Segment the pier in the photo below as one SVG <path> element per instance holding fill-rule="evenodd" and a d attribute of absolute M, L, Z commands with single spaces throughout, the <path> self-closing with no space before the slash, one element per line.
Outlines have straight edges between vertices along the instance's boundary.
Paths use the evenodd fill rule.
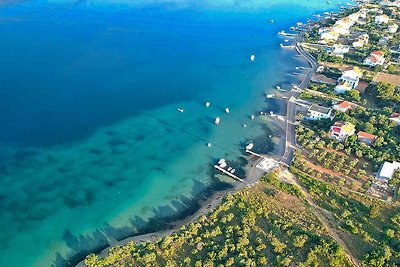
<path fill-rule="evenodd" d="M 244 183 L 244 180 L 233 174 L 229 172 L 217 165 L 214 165 L 214 168 L 218 170 L 228 176 L 240 182 Z"/>
<path fill-rule="evenodd" d="M 278 35 L 285 36 L 289 36 L 293 37 L 297 36 L 297 34 L 289 33 L 287 33 L 283 31 L 282 31 L 278 33 Z"/>
<path fill-rule="evenodd" d="M 263 158 L 263 156 L 254 152 L 250 150 L 246 150 L 246 152 L 250 154 L 258 157 Z"/>
<path fill-rule="evenodd" d="M 280 44 L 280 47 L 283 48 L 293 49 L 296 47 L 293 45 L 286 45 Z"/>

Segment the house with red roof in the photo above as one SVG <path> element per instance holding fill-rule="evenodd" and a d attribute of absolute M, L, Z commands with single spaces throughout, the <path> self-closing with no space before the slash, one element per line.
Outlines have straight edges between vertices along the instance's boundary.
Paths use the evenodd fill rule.
<path fill-rule="evenodd" d="M 355 126 L 352 124 L 348 122 L 340 121 L 338 121 L 331 126 L 330 131 L 330 138 L 334 139 L 338 141 L 342 141 L 346 140 L 347 137 L 353 135 L 355 132 Z"/>
<path fill-rule="evenodd" d="M 391 120 L 397 123 L 397 125 L 400 125 L 400 113 L 394 113 L 388 118 Z"/>
<path fill-rule="evenodd" d="M 384 54 L 383 52 L 378 50 L 379 51 L 374 51 L 370 53 L 370 54 L 364 61 L 364 65 L 366 65 L 372 67 L 378 65 L 383 65 L 385 61 Z"/>
<path fill-rule="evenodd" d="M 351 109 L 352 107 L 352 103 L 351 103 L 347 101 L 341 101 L 332 106 L 333 109 L 338 111 L 340 112 L 344 112 L 344 113 Z"/>
<path fill-rule="evenodd" d="M 375 141 L 377 137 L 378 136 L 361 131 L 360 130 L 357 134 L 357 140 L 360 142 L 362 142 L 368 145 L 372 145 Z"/>

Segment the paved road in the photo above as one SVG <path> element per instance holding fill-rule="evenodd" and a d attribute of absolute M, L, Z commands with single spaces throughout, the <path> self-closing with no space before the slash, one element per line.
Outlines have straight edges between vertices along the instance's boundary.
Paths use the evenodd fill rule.
<path fill-rule="evenodd" d="M 296 111 L 296 104 L 291 99 L 299 97 L 300 91 L 296 90 L 292 90 L 289 94 L 288 99 L 286 117 L 286 138 L 285 151 L 283 156 L 281 160 L 282 163 L 288 166 L 291 165 L 293 159 L 295 148 L 295 124 L 294 126 Z M 307 71 L 304 78 L 299 86 L 300 90 L 304 90 L 307 86 L 318 67 L 317 61 L 305 50 L 299 44 L 303 37 L 299 36 L 296 41 L 296 49 L 300 55 L 302 55 L 309 63 L 311 68 Z"/>

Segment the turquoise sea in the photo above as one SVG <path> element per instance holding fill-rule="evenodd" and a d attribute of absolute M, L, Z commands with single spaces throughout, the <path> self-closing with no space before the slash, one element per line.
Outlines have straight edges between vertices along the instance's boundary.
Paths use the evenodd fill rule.
<path fill-rule="evenodd" d="M 197 1 L 193 0 L 88 1 L 8 1 L 0 7 L 0 266 L 64 266 L 73 263 L 89 251 L 101 248 L 114 241 L 136 233 L 162 228 L 170 220 L 189 214 L 197 208 L 196 199 L 205 198 L 211 191 L 226 188 L 230 184 L 219 181 L 211 165 L 221 156 L 244 166 L 243 145 L 250 140 L 259 140 L 257 150 L 272 151 L 271 130 L 259 117 L 252 121 L 249 115 L 271 110 L 279 111 L 278 102 L 265 99 L 264 92 L 278 85 L 286 87 L 298 81 L 292 74 L 296 66 L 305 65 L 291 50 L 280 49 L 279 44 L 284 41 L 276 33 L 322 12 L 338 8 L 338 1 L 296 0 Z M 213 122 L 218 115 L 222 123 L 217 127 Z M 205 108 L 205 101 L 211 102 L 211 107 Z M 230 108 L 230 115 L 223 112 L 226 107 Z M 250 61 L 250 54 L 255 54 L 255 61 Z M 176 108 L 183 108 L 185 112 L 178 112 Z"/>

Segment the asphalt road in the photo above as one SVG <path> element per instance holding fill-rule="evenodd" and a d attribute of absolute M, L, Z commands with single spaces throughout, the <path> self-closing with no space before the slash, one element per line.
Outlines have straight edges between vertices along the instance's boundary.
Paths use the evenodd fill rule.
<path fill-rule="evenodd" d="M 296 111 L 296 103 L 290 100 L 298 97 L 301 91 L 297 90 L 292 90 L 289 94 L 288 99 L 286 115 L 286 136 L 285 151 L 281 161 L 284 165 L 290 166 L 292 162 L 294 154 L 295 148 L 295 124 L 294 126 Z M 299 86 L 300 90 L 304 90 L 307 86 L 318 67 L 318 62 L 306 51 L 299 44 L 302 38 L 298 36 L 296 44 L 296 49 L 300 55 L 302 55 L 309 63 L 311 68 L 307 70 L 304 78 Z"/>

